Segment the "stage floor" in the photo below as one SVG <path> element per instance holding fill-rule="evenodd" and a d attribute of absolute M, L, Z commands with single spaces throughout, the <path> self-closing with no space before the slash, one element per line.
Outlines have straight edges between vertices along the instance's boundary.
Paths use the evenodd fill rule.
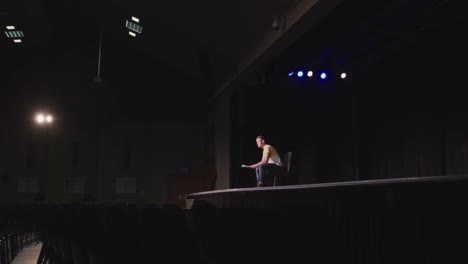
<path fill-rule="evenodd" d="M 468 184 L 468 175 L 455 175 L 451 176 L 442 176 L 420 177 L 353 181 L 311 184 L 280 186 L 225 189 L 187 194 L 185 197 L 187 204 L 187 208 L 191 208 L 194 203 L 203 202 L 213 205 L 219 208 L 244 207 L 276 207 L 300 205 L 307 205 L 311 200 L 317 196 L 330 195 L 338 195 L 358 191 L 361 193 L 370 191 L 372 192 L 379 191 L 390 197 L 401 188 L 414 188 L 414 191 L 426 188 L 442 187 L 450 185 L 457 185 L 461 183 Z"/>

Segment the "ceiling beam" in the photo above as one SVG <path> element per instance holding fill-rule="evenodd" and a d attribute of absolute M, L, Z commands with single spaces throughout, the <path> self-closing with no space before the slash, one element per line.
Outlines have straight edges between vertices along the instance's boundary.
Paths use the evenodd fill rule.
<path fill-rule="evenodd" d="M 211 99 L 214 100 L 227 91 L 231 91 L 242 84 L 255 70 L 266 63 L 272 57 L 280 53 L 300 38 L 299 37 L 316 24 L 324 17 L 330 13 L 342 0 L 298 0 L 297 3 L 284 13 L 279 19 L 279 26 L 277 29 L 273 28 L 265 33 L 261 39 L 252 49 L 247 52 L 245 56 L 238 61 L 238 70 L 232 74 L 228 80 L 216 89 Z"/>

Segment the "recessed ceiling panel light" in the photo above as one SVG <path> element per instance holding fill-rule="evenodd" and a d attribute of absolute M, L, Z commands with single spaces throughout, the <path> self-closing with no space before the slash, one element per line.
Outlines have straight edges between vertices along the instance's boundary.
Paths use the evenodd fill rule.
<path fill-rule="evenodd" d="M 24 37 L 24 35 L 22 31 L 5 31 L 5 35 L 6 34 L 8 38 L 20 38 Z"/>
<path fill-rule="evenodd" d="M 134 36 L 132 37 L 136 37 L 136 34 L 133 32 L 129 31 L 129 35 Z"/>
<path fill-rule="evenodd" d="M 23 41 L 20 39 L 14 39 L 14 42 L 16 43 L 20 43 Z"/>
<path fill-rule="evenodd" d="M 16 28 L 13 26 L 6 26 L 7 30 L 13 30 Z"/>
<path fill-rule="evenodd" d="M 139 23 L 139 19 L 135 17 L 132 16 L 132 21 Z"/>
<path fill-rule="evenodd" d="M 141 34 L 142 30 L 142 26 L 138 24 L 131 21 L 128 21 L 127 19 L 126 23 L 126 27 L 131 30 L 133 31 Z"/>

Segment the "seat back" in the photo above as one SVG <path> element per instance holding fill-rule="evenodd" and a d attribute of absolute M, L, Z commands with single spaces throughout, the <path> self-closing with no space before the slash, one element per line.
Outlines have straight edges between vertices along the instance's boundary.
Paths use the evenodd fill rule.
<path fill-rule="evenodd" d="M 282 161 L 284 169 L 284 173 L 281 174 L 283 175 L 274 175 L 273 182 L 273 186 L 277 186 L 277 184 L 282 184 L 278 181 L 281 181 L 281 177 L 282 178 L 288 175 L 290 170 L 291 160 L 292 152 L 286 152 L 283 157 Z M 284 181 L 283 179 L 282 181 Z"/>
<path fill-rule="evenodd" d="M 283 162 L 283 165 L 285 169 L 285 173 L 286 175 L 289 174 L 290 169 L 290 165 L 291 161 L 292 152 L 286 152 L 284 155 L 282 162 Z"/>

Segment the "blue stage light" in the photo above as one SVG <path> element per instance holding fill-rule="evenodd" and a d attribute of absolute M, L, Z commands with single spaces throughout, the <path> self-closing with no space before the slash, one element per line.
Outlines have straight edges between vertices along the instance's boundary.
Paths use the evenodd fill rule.
<path fill-rule="evenodd" d="M 304 75 L 303 71 L 298 71 L 297 74 L 298 77 L 303 77 L 303 73 Z"/>
<path fill-rule="evenodd" d="M 326 79 L 327 75 L 327 74 L 323 72 L 323 74 L 322 72 L 320 76 L 321 78 L 322 79 Z"/>

